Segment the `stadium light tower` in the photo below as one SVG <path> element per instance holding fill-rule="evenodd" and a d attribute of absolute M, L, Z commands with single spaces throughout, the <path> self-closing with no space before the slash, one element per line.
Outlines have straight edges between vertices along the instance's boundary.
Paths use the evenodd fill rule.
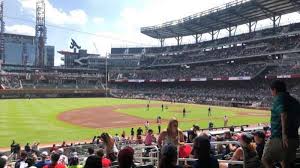
<path fill-rule="evenodd" d="M 5 1 L 1 0 L 0 5 L 0 71 L 1 69 L 1 64 L 4 63 L 5 63 L 5 52 L 4 48 L 5 50 L 4 44 L 5 46 L 4 42 L 5 44 L 4 35 L 5 29 L 4 14 L 4 2 Z"/>
<path fill-rule="evenodd" d="M 36 7 L 36 46 L 36 57 L 35 62 L 36 66 L 41 67 L 45 66 L 44 65 L 45 52 L 46 36 L 47 32 L 45 22 L 45 4 L 44 0 L 37 0 Z"/>

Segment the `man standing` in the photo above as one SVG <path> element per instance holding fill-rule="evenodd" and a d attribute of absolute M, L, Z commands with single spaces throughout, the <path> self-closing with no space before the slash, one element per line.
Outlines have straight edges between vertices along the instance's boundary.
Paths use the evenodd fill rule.
<path fill-rule="evenodd" d="M 208 116 L 211 116 L 211 107 L 209 107 L 208 110 Z"/>
<path fill-rule="evenodd" d="M 146 135 L 149 129 L 150 125 L 149 121 L 146 121 L 144 125 L 145 127 L 145 133 Z"/>
<path fill-rule="evenodd" d="M 262 162 L 266 168 L 271 168 L 274 162 L 281 162 L 283 168 L 291 168 L 295 167 L 294 163 L 296 156 L 296 150 L 299 145 L 299 137 L 298 133 L 299 123 L 300 118 L 299 113 L 300 106 L 299 102 L 288 93 L 286 87 L 285 83 L 282 81 L 274 81 L 271 85 L 271 92 L 273 97 L 273 103 L 271 113 L 271 136 L 265 146 L 262 158 Z"/>
<path fill-rule="evenodd" d="M 183 118 L 185 118 L 186 114 L 186 110 L 187 109 L 183 108 Z"/>
<path fill-rule="evenodd" d="M 137 137 L 141 136 L 143 132 L 142 128 L 140 126 L 137 130 Z"/>
<path fill-rule="evenodd" d="M 161 131 L 161 117 L 159 115 L 157 118 L 158 130 L 159 135 Z"/>
<path fill-rule="evenodd" d="M 147 107 L 147 111 L 149 111 L 150 106 L 148 102 Z"/>
<path fill-rule="evenodd" d="M 224 127 L 227 127 L 228 123 L 228 118 L 225 114 L 224 119 Z"/>
<path fill-rule="evenodd" d="M 161 107 L 161 111 L 164 111 L 164 105 L 162 103 Z"/>

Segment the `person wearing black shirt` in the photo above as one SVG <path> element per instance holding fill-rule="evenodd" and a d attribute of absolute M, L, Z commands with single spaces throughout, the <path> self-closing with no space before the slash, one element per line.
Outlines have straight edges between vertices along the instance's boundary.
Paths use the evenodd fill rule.
<path fill-rule="evenodd" d="M 194 141 L 193 150 L 192 148 L 192 153 L 196 159 L 199 159 L 191 166 L 194 168 L 219 168 L 219 164 L 217 159 L 210 154 L 210 148 L 211 150 L 209 138 L 205 136 L 198 136 Z"/>
<path fill-rule="evenodd" d="M 259 158 L 261 161 L 261 157 L 262 157 L 265 144 L 265 136 L 264 132 L 260 131 L 256 131 L 254 134 L 254 140 L 256 144 L 256 150 Z"/>
<path fill-rule="evenodd" d="M 137 130 L 137 136 L 141 136 L 143 132 L 143 131 L 140 126 Z"/>
<path fill-rule="evenodd" d="M 208 116 L 211 116 L 211 108 L 209 106 L 208 111 Z"/>
<path fill-rule="evenodd" d="M 31 149 L 29 143 L 27 143 L 24 148 L 24 150 L 28 153 L 30 153 Z"/>
<path fill-rule="evenodd" d="M 134 136 L 134 128 L 131 128 L 131 140 L 133 140 Z"/>

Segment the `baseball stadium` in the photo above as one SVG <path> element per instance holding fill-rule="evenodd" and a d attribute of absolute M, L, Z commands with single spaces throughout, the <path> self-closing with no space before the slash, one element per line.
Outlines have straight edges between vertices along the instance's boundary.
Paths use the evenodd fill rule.
<path fill-rule="evenodd" d="M 6 3 L 11 3 L 4 0 L 0 5 L 0 168 L 80 168 L 100 168 L 104 167 L 121 168 L 141 167 L 174 168 L 188 167 L 195 168 L 272 168 L 293 168 L 300 167 L 299 129 L 300 117 L 300 32 L 300 0 L 237 0 L 173 20 L 154 25 L 139 27 L 141 35 L 157 42 L 159 45 L 131 47 L 111 47 L 109 53 L 104 56 L 98 53 L 90 53 L 86 48 L 90 47 L 76 41 L 76 33 L 93 34 L 86 32 L 81 32 L 74 29 L 47 24 L 47 10 L 53 7 L 50 0 L 34 0 L 35 30 L 33 35 L 25 35 L 6 31 L 6 22 L 28 22 L 24 19 L 10 16 L 6 13 Z M 73 32 L 72 39 L 68 39 L 68 48 L 55 51 L 59 42 L 48 45 L 54 34 L 49 35 L 55 28 Z M 56 54 L 60 56 L 61 65 L 56 65 Z M 190 39 L 189 43 L 184 42 L 186 38 Z M 22 0 L 15 1 L 22 4 Z"/>

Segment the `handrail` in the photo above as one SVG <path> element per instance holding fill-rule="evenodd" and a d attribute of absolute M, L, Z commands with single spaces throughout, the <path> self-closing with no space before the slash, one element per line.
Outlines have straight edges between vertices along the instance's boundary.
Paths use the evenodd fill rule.
<path fill-rule="evenodd" d="M 227 145 L 232 144 L 240 146 L 240 143 L 236 141 L 217 141 L 215 142 L 210 142 L 211 145 L 216 145 L 220 144 L 223 145 Z M 227 160 L 219 160 L 218 158 L 218 162 L 221 163 L 225 163 L 237 165 L 243 165 L 244 168 L 245 166 L 245 161 L 241 161 Z M 178 161 L 184 161 L 186 163 L 188 161 L 197 161 L 197 159 L 193 158 L 178 158 Z M 193 145 L 193 143 L 186 143 L 186 145 L 194 146 Z M 243 151 L 243 155 L 245 155 L 244 153 L 244 149 Z"/>

